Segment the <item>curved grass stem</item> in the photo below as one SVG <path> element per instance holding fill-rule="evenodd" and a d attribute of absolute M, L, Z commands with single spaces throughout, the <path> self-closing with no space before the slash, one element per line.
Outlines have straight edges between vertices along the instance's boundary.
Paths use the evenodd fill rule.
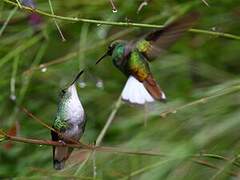
<path fill-rule="evenodd" d="M 133 27 L 152 28 L 163 28 L 164 26 L 165 25 L 147 24 L 141 23 L 123 22 L 106 21 L 102 20 L 97 20 L 84 18 L 72 17 L 59 16 L 59 15 L 52 14 L 42 11 L 38 9 L 33 9 L 29 7 L 23 6 L 22 5 L 22 9 L 37 13 L 44 16 L 52 18 L 66 21 L 71 22 L 79 22 L 96 24 L 107 25 L 119 26 L 128 27 Z M 231 39 L 240 40 L 240 36 L 231 34 L 230 33 L 226 33 L 214 31 L 198 29 L 193 29 L 195 28 L 188 30 L 191 32 L 205 34 L 212 35 L 220 37 L 230 38 Z M 6 3 L 19 7 L 20 6 L 16 3 L 9 0 L 2 0 Z"/>

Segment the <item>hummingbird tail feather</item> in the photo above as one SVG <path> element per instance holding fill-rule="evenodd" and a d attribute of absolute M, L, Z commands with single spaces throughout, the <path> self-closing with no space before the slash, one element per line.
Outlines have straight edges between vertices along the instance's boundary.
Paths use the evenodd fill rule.
<path fill-rule="evenodd" d="M 57 146 L 59 147 L 54 147 L 53 165 L 56 170 L 60 170 L 64 168 L 65 162 L 69 157 L 71 152 L 72 152 L 72 148 L 64 147 Z"/>
<path fill-rule="evenodd" d="M 147 102 L 153 102 L 154 100 L 154 99 L 149 93 L 146 89 L 143 84 L 134 77 L 133 76 L 129 76 L 129 77 L 121 94 L 121 96 L 122 100 L 133 104 L 139 104 L 141 105 L 146 103 Z"/>
<path fill-rule="evenodd" d="M 166 100 L 166 96 L 165 94 L 158 85 L 152 75 L 151 74 L 149 75 L 148 76 L 145 81 L 143 81 L 144 86 L 154 99 L 165 102 Z"/>

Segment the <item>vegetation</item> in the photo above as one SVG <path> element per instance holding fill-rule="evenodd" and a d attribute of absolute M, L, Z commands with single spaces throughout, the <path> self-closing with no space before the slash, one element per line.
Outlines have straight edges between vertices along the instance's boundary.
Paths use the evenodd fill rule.
<path fill-rule="evenodd" d="M 1 0 L 0 5 L 0 91 L 0 179 L 12 177 L 19 179 L 41 179 L 45 178 L 62 179 L 203 179 L 237 179 L 240 171 L 239 149 L 240 143 L 240 105 L 240 82 L 239 75 L 240 63 L 239 59 L 240 45 L 239 23 L 240 17 L 240 7 L 238 2 L 233 0 L 203 1 L 199 0 L 187 1 L 147 1 L 143 5 L 141 0 L 112 1 L 116 7 L 112 10 L 112 4 L 107 0 L 88 1 L 84 0 L 53 1 L 37 0 L 35 10 L 25 6 L 19 7 L 19 1 Z M 167 103 L 155 103 L 142 107 L 134 106 L 121 102 L 119 97 L 126 79 L 113 65 L 109 58 L 96 66 L 95 61 L 103 55 L 111 41 L 118 39 L 136 39 L 156 28 L 172 21 L 190 11 L 200 11 L 201 17 L 197 24 L 171 47 L 168 51 L 151 64 L 152 71 L 157 81 L 165 92 L 168 99 Z M 88 69 L 81 78 L 78 85 L 78 93 L 86 112 L 87 124 L 84 135 L 81 140 L 85 148 L 76 148 L 63 171 L 55 171 L 52 166 L 52 152 L 51 141 L 42 141 L 50 139 L 50 129 L 44 124 L 51 125 L 55 117 L 59 93 L 75 76 L 83 68 Z M 42 19 L 36 25 L 29 20 L 29 15 L 34 12 L 38 12 Z M 40 141 L 29 141 L 35 139 Z"/>

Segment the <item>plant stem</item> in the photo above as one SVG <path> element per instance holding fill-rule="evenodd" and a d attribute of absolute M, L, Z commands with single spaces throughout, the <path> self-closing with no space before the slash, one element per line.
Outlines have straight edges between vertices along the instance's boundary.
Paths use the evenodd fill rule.
<path fill-rule="evenodd" d="M 17 4 L 18 4 L 19 8 L 22 8 L 22 6 L 19 0 L 16 0 Z"/>
<path fill-rule="evenodd" d="M 124 22 L 118 22 L 110 21 L 98 20 L 82 18 L 74 17 L 69 17 L 61 16 L 53 14 L 48 13 L 37 9 L 33 9 L 29 7 L 23 6 L 22 5 L 22 9 L 29 10 L 29 11 L 38 13 L 38 14 L 53 18 L 66 21 L 77 22 L 82 22 L 95 24 L 108 25 L 118 26 L 131 27 L 135 27 L 154 28 L 161 28 L 165 27 L 163 25 L 149 24 L 138 23 Z M 218 36 L 219 37 L 223 37 L 238 40 L 240 40 L 240 36 L 235 35 L 228 33 L 219 32 L 206 30 L 196 29 L 189 29 L 190 32 L 205 34 Z M 18 6 L 18 4 L 9 0 L 5 0 L 3 1 L 7 3 L 16 6 Z"/>
<path fill-rule="evenodd" d="M 115 107 L 108 118 L 103 128 L 97 138 L 95 146 L 99 147 L 101 143 L 107 131 L 107 130 L 111 124 L 117 112 L 121 105 L 121 96 L 120 96 L 117 101 L 115 105 Z M 91 156 L 94 158 L 96 157 L 95 150 L 92 153 L 88 154 L 88 155 L 86 159 L 79 167 L 76 171 L 74 175 L 77 175 L 80 171 L 82 168 L 86 163 Z M 96 172 L 93 173 L 96 174 Z"/>
<path fill-rule="evenodd" d="M 211 96 L 205 97 L 192 102 L 186 104 L 171 110 L 168 110 L 160 113 L 160 117 L 164 118 L 169 115 L 171 114 L 175 114 L 177 111 L 182 110 L 184 109 L 195 105 L 207 103 L 208 100 L 209 102 L 209 100 L 217 98 L 217 97 L 229 94 L 240 91 L 240 85 L 233 85 L 233 86 L 226 89 L 225 90 L 225 91 L 221 93 L 217 93 Z"/>
<path fill-rule="evenodd" d="M 113 1 L 114 0 L 109 0 L 110 3 L 112 7 L 112 11 L 115 12 L 117 12 L 117 9 Z"/>
<path fill-rule="evenodd" d="M 96 141 L 96 146 L 99 146 L 101 143 L 106 133 L 114 118 L 117 112 L 121 105 L 121 96 L 120 96 L 117 101 L 115 105 L 115 107 L 111 113 L 104 126 L 98 137 Z"/>
<path fill-rule="evenodd" d="M 1 37 L 3 33 L 9 22 L 13 16 L 16 12 L 18 8 L 19 7 L 15 7 L 10 13 L 4 23 L 0 30 L 0 37 Z"/>
<path fill-rule="evenodd" d="M 66 40 L 62 32 L 60 27 L 57 22 L 55 18 L 53 19 L 59 33 L 63 42 L 66 41 Z M 50 9 L 51 10 L 51 14 L 54 15 L 54 11 L 52 5 L 51 0 L 48 0 Z"/>
<path fill-rule="evenodd" d="M 209 7 L 209 5 L 207 1 L 206 0 L 202 0 L 202 1 L 205 5 Z"/>
<path fill-rule="evenodd" d="M 18 46 L 10 52 L 0 59 L 1 60 L 0 63 L 0 68 L 6 63 L 11 60 L 14 58 L 12 57 L 14 57 L 27 49 L 37 43 L 42 39 L 42 34 L 38 34 L 40 35 L 37 35 L 33 37 L 27 41 Z"/>

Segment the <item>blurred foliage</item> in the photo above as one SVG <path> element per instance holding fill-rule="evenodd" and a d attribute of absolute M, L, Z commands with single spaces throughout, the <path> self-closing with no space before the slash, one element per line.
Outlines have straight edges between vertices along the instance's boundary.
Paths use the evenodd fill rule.
<path fill-rule="evenodd" d="M 238 161 L 240 130 L 240 96 L 239 92 L 240 86 L 239 72 L 240 66 L 239 56 L 240 48 L 240 41 L 209 35 L 188 32 L 163 56 L 151 64 L 151 68 L 156 79 L 166 93 L 169 101 L 165 104 L 155 103 L 147 108 L 141 107 L 135 107 L 123 104 L 118 111 L 103 140 L 102 145 L 113 146 L 121 149 L 134 150 L 155 151 L 168 155 L 164 157 L 120 154 L 108 152 L 95 152 L 95 156 L 89 156 L 89 160 L 80 165 L 89 154 L 80 150 L 75 150 L 64 171 L 56 172 L 52 167 L 52 147 L 20 143 L 0 142 L 0 179 L 5 177 L 32 178 L 83 178 L 93 179 L 93 162 L 95 163 L 96 179 L 114 179 L 118 178 L 129 179 L 235 179 L 228 172 L 239 173 Z M 140 37 L 152 29 L 119 27 L 82 23 L 71 23 L 57 20 L 67 41 L 62 42 L 53 20 L 48 17 L 43 17 L 43 23 L 41 29 L 36 31 L 27 21 L 28 12 L 17 9 L 0 38 L 0 128 L 6 131 L 17 125 L 15 134 L 25 137 L 43 139 L 50 139 L 50 132 L 24 113 L 18 107 L 23 106 L 50 125 L 55 117 L 57 100 L 59 91 L 70 81 L 81 68 L 92 67 L 82 78 L 78 88 L 79 95 L 87 113 L 87 126 L 82 141 L 86 143 L 93 143 L 102 129 L 118 98 L 124 85 L 126 78 L 114 68 L 109 58 L 98 66 L 94 66 L 95 61 L 104 53 L 110 41 L 117 37 L 121 39 L 131 39 Z M 239 34 L 240 6 L 238 2 L 233 0 L 227 0 L 209 1 L 209 8 L 201 0 L 185 1 L 187 0 L 151 1 L 137 15 L 137 10 L 141 2 L 136 0 L 122 1 L 118 0 L 114 1 L 118 12 L 113 14 L 109 0 L 88 1 L 84 0 L 52 1 L 55 13 L 62 16 L 77 17 L 116 21 L 126 21 L 144 23 L 162 24 L 177 17 L 188 9 L 201 12 L 201 18 L 195 28 Z M 0 1 L 0 22 L 2 26 L 15 6 Z M 215 154 L 228 157 L 228 161 L 205 157 L 191 158 L 195 155 L 204 153 Z M 47 0 L 37 0 L 36 7 L 46 12 L 51 12 Z M 213 165 L 213 167 L 204 166 L 194 162 L 194 158 Z M 212 97 L 195 104 L 183 106 L 204 97 Z M 161 112 L 170 111 L 174 112 L 160 117 Z M 143 124 L 147 118 L 147 127 Z M 56 59 L 59 63 L 52 64 Z"/>

